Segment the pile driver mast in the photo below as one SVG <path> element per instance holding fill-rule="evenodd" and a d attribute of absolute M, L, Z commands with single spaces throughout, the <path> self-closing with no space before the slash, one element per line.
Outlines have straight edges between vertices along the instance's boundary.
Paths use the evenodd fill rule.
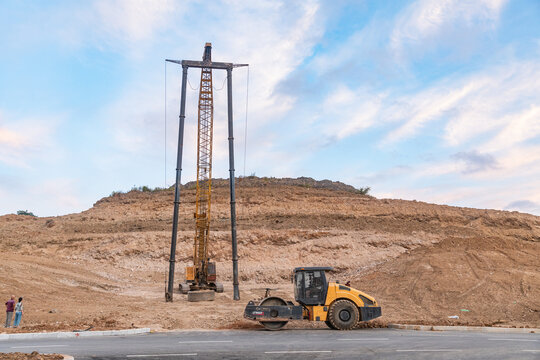
<path fill-rule="evenodd" d="M 224 291 L 222 285 L 216 283 L 215 263 L 210 263 L 208 255 L 209 234 L 211 207 L 212 154 L 213 138 L 213 95 L 212 68 L 202 67 L 201 73 L 198 108 L 197 172 L 196 191 L 196 207 L 195 216 L 196 229 L 194 243 L 193 266 L 186 268 L 186 280 L 189 285 L 189 290 L 212 289 L 220 292 Z M 203 58 L 203 63 L 211 63 L 211 44 L 206 42 Z M 187 292 L 188 288 L 182 285 L 180 289 Z"/>
<path fill-rule="evenodd" d="M 165 295 L 166 301 L 173 301 L 173 296 L 176 246 L 180 197 L 180 191 L 185 113 L 187 74 L 189 67 L 201 68 L 201 76 L 198 109 L 197 176 L 196 191 L 195 231 L 193 258 L 193 266 L 186 267 L 186 282 L 180 285 L 180 291 L 188 294 L 188 300 L 195 301 L 213 299 L 213 295 L 209 298 L 207 293 L 199 290 L 215 290 L 209 293 L 223 292 L 223 286 L 216 282 L 216 266 L 208 257 L 209 232 L 210 226 L 212 158 L 213 120 L 214 105 L 213 100 L 212 69 L 227 70 L 228 116 L 229 165 L 229 177 L 231 220 L 232 258 L 233 268 L 233 300 L 239 300 L 238 263 L 236 233 L 236 219 L 235 196 L 233 120 L 232 101 L 232 69 L 248 65 L 219 62 L 211 62 L 211 43 L 206 43 L 202 61 L 184 60 L 166 60 L 166 61 L 182 65 L 182 78 L 176 175 L 172 234 L 168 284 Z"/>

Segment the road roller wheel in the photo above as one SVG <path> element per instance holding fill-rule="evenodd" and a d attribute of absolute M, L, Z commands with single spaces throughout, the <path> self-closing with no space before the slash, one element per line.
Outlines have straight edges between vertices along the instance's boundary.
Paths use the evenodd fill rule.
<path fill-rule="evenodd" d="M 342 299 L 334 302 L 331 306 L 328 313 L 328 319 L 331 324 L 335 329 L 340 330 L 350 330 L 354 328 L 357 324 L 359 320 L 359 312 L 357 306 L 353 303 L 351 301 Z"/>
<path fill-rule="evenodd" d="M 289 322 L 287 321 L 260 321 L 261 324 L 268 330 L 272 330 L 272 331 L 281 329 L 282 328 Z M 263 299 L 259 305 L 259 306 L 286 305 L 288 304 L 282 299 L 278 297 L 269 297 L 264 299 Z"/>

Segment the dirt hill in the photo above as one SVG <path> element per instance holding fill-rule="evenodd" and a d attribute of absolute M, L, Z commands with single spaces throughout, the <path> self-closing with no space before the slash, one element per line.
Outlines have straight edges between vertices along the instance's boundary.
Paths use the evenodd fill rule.
<path fill-rule="evenodd" d="M 292 300 L 293 292 L 289 279 L 290 272 L 295 266 L 330 265 L 336 269 L 330 276 L 335 280 L 352 280 L 352 285 L 375 296 L 382 305 L 384 316 L 373 325 L 383 325 L 389 322 L 540 327 L 540 273 L 538 263 L 540 252 L 540 217 L 514 212 L 483 210 L 436 205 L 413 201 L 378 199 L 362 194 L 351 186 L 329 181 L 318 182 L 308 178 L 292 179 L 249 178 L 237 181 L 237 202 L 241 302 L 232 301 L 228 187 L 226 181 L 214 181 L 211 256 L 217 262 L 219 279 L 225 283 L 225 293 L 217 294 L 216 301 L 207 303 L 187 303 L 181 294 L 176 295 L 174 304 L 163 302 L 171 235 L 173 190 L 120 193 L 100 200 L 90 209 L 82 213 L 50 218 L 10 215 L 0 217 L 0 292 L 6 300 L 10 294 L 24 297 L 25 309 L 22 331 L 86 329 L 92 325 L 95 329 L 149 326 L 156 329 L 245 327 L 252 324 L 242 319 L 243 309 L 248 300 L 262 297 L 265 287 L 275 288 L 274 293 Z M 192 183 L 182 188 L 176 280 L 183 280 L 183 269 L 190 261 L 194 231 L 194 192 Z M 299 322 L 291 326 L 314 327 L 326 325 Z M 458 314 L 459 319 L 447 318 Z"/>

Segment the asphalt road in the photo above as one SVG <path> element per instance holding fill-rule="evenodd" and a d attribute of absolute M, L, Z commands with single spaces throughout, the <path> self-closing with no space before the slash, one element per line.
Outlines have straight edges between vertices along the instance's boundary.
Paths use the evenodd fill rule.
<path fill-rule="evenodd" d="M 275 332 L 246 330 L 230 331 L 192 331 L 126 336 L 31 340 L 14 340 L 0 341 L 0 352 L 31 352 L 35 350 L 44 353 L 59 353 L 72 355 L 77 359 L 145 359 L 149 360 L 164 359 L 343 359 L 521 359 L 540 359 L 540 334 L 499 334 L 464 332 L 427 332 L 386 329 L 365 329 L 352 331 L 318 330 L 284 330 Z"/>

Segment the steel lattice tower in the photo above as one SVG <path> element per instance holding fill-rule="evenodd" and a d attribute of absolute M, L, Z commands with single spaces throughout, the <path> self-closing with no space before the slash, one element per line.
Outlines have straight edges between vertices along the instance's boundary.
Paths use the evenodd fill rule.
<path fill-rule="evenodd" d="M 197 275 L 207 274 L 208 258 L 208 242 L 210 218 L 211 194 L 212 155 L 213 133 L 213 94 L 212 69 L 202 67 L 201 74 L 198 108 L 198 142 L 196 200 L 196 211 L 195 215 L 196 223 L 196 230 L 194 248 L 194 266 L 202 271 Z M 207 61 L 211 61 L 211 48 L 207 44 L 203 58 L 203 62 Z M 207 279 L 199 279 L 206 283 Z"/>

